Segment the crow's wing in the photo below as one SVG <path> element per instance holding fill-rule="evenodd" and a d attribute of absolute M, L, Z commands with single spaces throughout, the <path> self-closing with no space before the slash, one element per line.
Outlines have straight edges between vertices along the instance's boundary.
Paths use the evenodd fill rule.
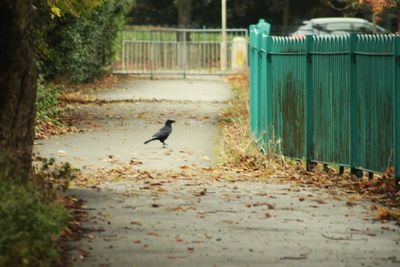
<path fill-rule="evenodd" d="M 157 132 L 153 135 L 153 138 L 158 139 L 166 139 L 170 134 L 172 130 L 172 128 L 167 126 L 165 126 L 162 128 Z"/>

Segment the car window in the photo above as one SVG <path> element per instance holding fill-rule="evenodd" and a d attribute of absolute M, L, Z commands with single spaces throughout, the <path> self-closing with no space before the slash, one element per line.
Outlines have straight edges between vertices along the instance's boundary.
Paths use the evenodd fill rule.
<path fill-rule="evenodd" d="M 371 25 L 364 23 L 354 23 L 353 25 L 355 33 L 356 32 L 367 34 L 371 34 L 373 33 L 372 24 Z"/>
<path fill-rule="evenodd" d="M 339 23 L 320 24 L 314 24 L 313 27 L 319 31 L 319 32 L 329 34 L 329 33 L 340 32 L 351 32 L 352 30 L 352 28 L 351 23 L 343 23 L 337 22 Z"/>
<path fill-rule="evenodd" d="M 312 28 L 311 29 L 310 25 L 302 25 L 304 26 L 300 26 L 297 31 L 298 34 L 303 34 L 308 35 L 313 33 Z"/>
<path fill-rule="evenodd" d="M 318 22 L 314 21 L 303 21 L 303 23 L 291 32 L 291 34 L 302 35 L 320 35 L 341 34 L 345 34 L 353 32 L 367 34 L 373 34 L 373 26 L 371 22 L 366 21 L 362 22 L 362 21 L 358 22 L 350 21 L 343 22 L 343 21 Z M 377 33 L 388 33 L 388 31 L 381 27 L 377 25 L 376 30 L 377 28 Z"/>

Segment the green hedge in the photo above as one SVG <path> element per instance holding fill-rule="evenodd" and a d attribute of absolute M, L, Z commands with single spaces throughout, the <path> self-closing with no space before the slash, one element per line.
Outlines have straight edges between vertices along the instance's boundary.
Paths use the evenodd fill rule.
<path fill-rule="evenodd" d="M 60 96 L 64 86 L 55 84 L 53 83 L 45 82 L 42 75 L 40 75 L 37 84 L 36 107 L 36 121 L 40 122 L 43 121 L 49 121 L 55 124 L 58 124 L 57 116 L 61 110 L 58 106 Z"/>
<path fill-rule="evenodd" d="M 60 18 L 50 19 L 37 18 L 38 24 L 36 34 L 40 67 L 46 78 L 51 79 L 63 78 L 69 82 L 89 82 L 105 72 L 110 64 L 114 53 L 113 46 L 118 31 L 123 27 L 125 20 L 125 15 L 129 8 L 131 1 L 125 0 L 104 0 L 97 6 L 84 11 L 78 15 L 64 14 Z M 37 11 L 37 17 L 46 12 Z M 42 9 L 49 8 L 42 4 Z M 50 23 L 47 27 L 42 25 L 46 23 Z"/>

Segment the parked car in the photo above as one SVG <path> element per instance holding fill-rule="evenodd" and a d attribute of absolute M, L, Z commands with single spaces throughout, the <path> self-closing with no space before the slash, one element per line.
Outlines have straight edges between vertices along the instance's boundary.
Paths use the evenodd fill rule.
<path fill-rule="evenodd" d="M 374 27 L 372 23 L 364 19 L 359 18 L 341 17 L 328 17 L 326 18 L 316 18 L 309 20 L 303 21 L 301 25 L 296 27 L 289 35 L 292 36 L 317 35 L 328 35 L 335 34 L 337 35 L 350 33 L 352 32 L 369 34 L 373 33 L 384 34 L 391 33 L 376 24 L 376 32 L 374 32 Z"/>

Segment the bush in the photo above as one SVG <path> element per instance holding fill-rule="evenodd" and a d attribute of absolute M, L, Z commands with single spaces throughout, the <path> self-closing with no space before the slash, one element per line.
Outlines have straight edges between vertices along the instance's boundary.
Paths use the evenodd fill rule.
<path fill-rule="evenodd" d="M 63 87 L 62 85 L 57 85 L 52 83 L 44 82 L 43 78 L 41 75 L 38 80 L 37 86 L 36 109 L 36 119 L 38 122 L 45 121 L 49 121 L 56 124 L 58 123 L 57 116 L 60 112 L 60 109 L 58 108 L 59 98 L 61 94 Z"/>
<path fill-rule="evenodd" d="M 53 29 L 48 30 L 47 37 L 47 44 L 45 48 L 46 53 L 40 53 L 45 56 L 40 60 L 42 61 L 41 68 L 46 77 L 51 78 L 63 77 L 70 82 L 87 82 L 91 81 L 102 74 L 106 71 L 106 66 L 110 64 L 114 53 L 113 46 L 118 31 L 123 27 L 124 21 L 124 16 L 128 10 L 129 4 L 129 0 L 104 0 L 100 5 L 87 9 L 78 15 L 68 14 L 64 14 L 57 22 Z M 38 34 L 35 36 L 42 36 Z"/>
<path fill-rule="evenodd" d="M 58 256 L 54 241 L 60 234 L 62 229 L 67 225 L 68 219 L 68 212 L 61 204 L 55 203 L 51 203 L 45 198 L 43 193 L 36 191 L 32 185 L 26 185 L 2 179 L 0 185 L 0 266 L 37 266 L 41 267 L 49 266 L 54 259 Z"/>

